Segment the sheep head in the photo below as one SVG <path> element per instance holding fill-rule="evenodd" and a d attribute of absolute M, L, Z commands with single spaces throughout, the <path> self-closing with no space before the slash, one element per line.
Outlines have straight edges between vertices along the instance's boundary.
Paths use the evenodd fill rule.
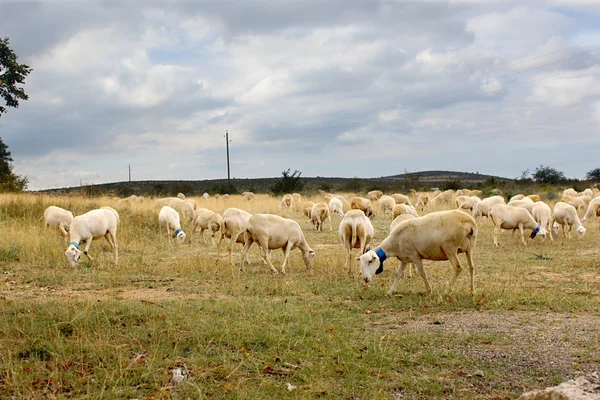
<path fill-rule="evenodd" d="M 80 260 L 82 252 L 72 243 L 69 246 L 65 252 L 65 257 L 66 255 L 67 259 L 72 267 L 76 267 L 78 263 Z"/>

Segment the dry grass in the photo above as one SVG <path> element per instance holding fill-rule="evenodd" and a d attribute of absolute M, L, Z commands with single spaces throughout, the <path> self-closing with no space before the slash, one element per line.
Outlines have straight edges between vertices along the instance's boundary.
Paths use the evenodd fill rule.
<path fill-rule="evenodd" d="M 273 275 L 254 250 L 250 250 L 251 263 L 244 272 L 216 259 L 216 249 L 194 235 L 187 244 L 177 245 L 158 228 L 157 213 L 150 200 L 120 211 L 119 266 L 113 265 L 109 246 L 103 239 L 92 243 L 91 254 L 97 258 L 94 265 L 84 262 L 76 269 L 70 268 L 63 254 L 68 244 L 56 231 L 43 228 L 42 213 L 48 205 L 57 205 L 71 210 L 76 215 L 104 205 L 117 205 L 113 198 L 60 198 L 28 195 L 0 196 L 0 272 L 2 276 L 0 330 L 0 398 L 167 398 L 171 397 L 210 398 L 513 398 L 525 390 L 548 386 L 586 371 L 598 369 L 600 330 L 600 269 L 598 259 L 599 222 L 588 223 L 588 235 L 582 240 L 535 241 L 524 247 L 505 232 L 500 249 L 492 246 L 491 224 L 482 222 L 475 259 L 477 296 L 469 297 L 467 273 L 459 277 L 452 302 L 441 296 L 451 274 L 449 262 L 426 263 L 434 293 L 426 296 L 420 276 L 403 281 L 395 297 L 385 297 L 397 262 L 388 260 L 386 271 L 367 288 L 356 275 L 349 278 L 343 269 L 345 250 L 338 244 L 337 231 L 312 231 L 299 210 L 283 213 L 298 220 L 317 256 L 313 270 L 306 271 L 299 253 L 294 252 L 288 275 Z M 277 212 L 278 200 L 263 195 L 247 203 L 234 196 L 227 201 L 195 199 L 202 205 L 219 212 L 232 205 L 254 212 Z M 172 383 L 170 369 L 179 366 L 187 368 L 191 377 L 180 384 Z M 384 239 L 391 220 L 375 217 L 376 243 Z M 281 265 L 282 252 L 273 252 L 275 266 Z M 184 228 L 190 237 L 191 224 L 185 222 Z M 288 392 L 287 382 L 297 387 Z"/>

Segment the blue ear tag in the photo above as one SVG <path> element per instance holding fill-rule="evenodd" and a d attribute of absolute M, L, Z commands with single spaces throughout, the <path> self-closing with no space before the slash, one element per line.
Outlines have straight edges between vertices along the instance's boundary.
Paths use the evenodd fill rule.
<path fill-rule="evenodd" d="M 175 233 L 175 237 L 176 236 L 181 232 L 182 232 L 182 229 L 177 229 Z"/>
<path fill-rule="evenodd" d="M 378 256 L 380 261 L 380 265 L 378 269 L 376 270 L 375 274 L 379 274 L 383 272 L 384 268 L 383 269 L 383 264 L 385 260 L 387 257 L 385 253 L 381 248 L 378 247 L 374 249 L 374 251 L 377 255 Z"/>
<path fill-rule="evenodd" d="M 70 242 L 70 245 L 72 245 L 79 250 L 79 244 L 75 242 Z"/>
<path fill-rule="evenodd" d="M 530 236 L 531 239 L 535 238 L 537 234 L 540 230 L 540 226 L 537 226 L 532 232 Z"/>

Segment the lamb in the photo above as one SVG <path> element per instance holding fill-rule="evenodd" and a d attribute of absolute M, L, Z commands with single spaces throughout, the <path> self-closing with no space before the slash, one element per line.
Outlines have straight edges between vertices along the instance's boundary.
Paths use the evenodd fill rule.
<path fill-rule="evenodd" d="M 309 270 L 314 262 L 315 253 L 308 245 L 299 224 L 294 220 L 270 214 L 257 214 L 250 217 L 244 229 L 244 246 L 241 257 L 241 269 L 243 272 L 246 255 L 252 243 L 256 242 L 261 250 L 261 255 L 274 273 L 279 273 L 270 260 L 271 250 L 276 249 L 282 249 L 284 256 L 284 260 L 280 271 L 285 274 L 285 269 L 291 251 L 297 248 L 301 250 L 304 263 Z"/>
<path fill-rule="evenodd" d="M 383 195 L 383 192 L 380 190 L 374 190 L 368 192 L 366 198 L 371 201 L 375 201 L 379 200 Z"/>
<path fill-rule="evenodd" d="M 359 258 L 363 276 L 366 282 L 370 282 L 375 274 L 383 272 L 383 263 L 387 257 L 396 257 L 400 260 L 401 264 L 397 270 L 394 282 L 387 293 L 391 294 L 395 292 L 407 266 L 411 262 L 415 264 L 425 283 L 427 292 L 431 292 L 431 287 L 429 283 L 422 263 L 423 259 L 438 261 L 449 260 L 454 268 L 454 274 L 446 291 L 446 296 L 451 293 L 462 268 L 457 256 L 458 253 L 465 253 L 470 272 L 471 294 L 475 294 L 474 275 L 474 265 L 472 257 L 475 248 L 478 230 L 477 225 L 473 218 L 464 212 L 457 210 L 432 212 L 425 216 L 404 221 L 394 228 L 382 243 L 376 248 L 367 252 Z"/>
<path fill-rule="evenodd" d="M 428 194 L 426 193 L 422 193 L 418 195 L 417 204 L 416 202 L 415 207 L 421 207 L 422 212 L 429 202 L 430 198 Z"/>
<path fill-rule="evenodd" d="M 406 205 L 407 204 L 398 204 L 394 207 L 392 217 L 394 220 L 397 216 L 405 214 L 409 214 L 415 216 L 413 217 L 417 217 L 419 216 L 414 207 Z"/>
<path fill-rule="evenodd" d="M 337 214 L 341 219 L 344 215 L 343 208 L 343 204 L 341 200 L 337 198 L 332 198 L 329 203 L 329 207 L 330 215 Z"/>
<path fill-rule="evenodd" d="M 556 231 L 555 226 L 557 227 L 556 223 L 553 224 L 552 217 L 552 213 L 550 207 L 545 203 L 541 201 L 535 203 L 533 207 L 531 212 L 533 217 L 538 224 L 548 232 L 551 240 L 553 240 L 553 231 Z"/>
<path fill-rule="evenodd" d="M 562 226 L 562 230 L 565 237 L 571 238 L 571 233 L 572 227 L 576 227 L 577 237 L 581 240 L 585 235 L 587 230 L 582 224 L 577 214 L 577 212 L 573 206 L 563 202 L 557 202 L 554 207 L 553 220 L 557 223 Z M 565 228 L 567 225 L 569 229 L 568 234 Z"/>
<path fill-rule="evenodd" d="M 462 195 L 464 196 L 457 196 L 455 202 L 458 209 L 462 209 L 472 211 L 477 204 L 477 203 L 482 202 L 480 198 L 476 196 L 468 196 Z"/>
<path fill-rule="evenodd" d="M 581 221 L 583 222 L 589 219 L 593 216 L 598 217 L 600 217 L 600 197 L 594 197 L 590 202 L 587 209 L 585 214 Z"/>
<path fill-rule="evenodd" d="M 217 245 L 217 259 L 220 259 L 220 248 L 222 240 L 226 237 L 230 240 L 228 246 L 229 262 L 233 265 L 232 249 L 234 243 L 244 243 L 244 231 L 247 223 L 251 216 L 251 214 L 243 210 L 235 208 L 228 208 L 223 212 L 220 230 L 220 236 Z"/>
<path fill-rule="evenodd" d="M 373 210 L 370 200 L 365 198 L 359 197 L 354 197 L 351 201 L 351 209 L 357 209 L 363 211 L 367 217 L 372 218 L 376 216 L 376 215 Z"/>
<path fill-rule="evenodd" d="M 85 242 L 86 244 L 83 252 L 93 264 L 94 260 L 89 253 L 89 249 L 93 239 L 104 237 L 111 246 L 114 252 L 115 265 L 118 265 L 118 250 L 116 234 L 119 221 L 118 213 L 113 209 L 109 207 L 102 207 L 102 208 L 90 211 L 82 215 L 76 216 L 71 223 L 69 231 L 70 235 L 70 243 L 65 254 L 72 267 L 77 266 L 82 253 L 79 248 L 80 242 Z"/>
<path fill-rule="evenodd" d="M 330 231 L 332 231 L 332 224 L 331 217 L 328 204 L 324 202 L 319 202 L 321 203 L 314 204 L 311 210 L 311 220 L 315 227 L 318 232 L 322 231 L 323 225 L 325 220 L 329 220 L 330 227 Z"/>
<path fill-rule="evenodd" d="M 200 208 L 195 211 L 193 230 L 192 228 L 192 235 L 196 232 L 197 226 L 201 229 L 200 233 L 203 243 L 207 243 L 204 235 L 204 231 L 207 230 L 210 232 L 211 241 L 214 246 L 215 244 L 215 237 L 216 233 L 220 230 L 222 219 L 221 215 L 211 210 L 204 208 Z"/>
<path fill-rule="evenodd" d="M 56 206 L 51 206 L 46 209 L 44 213 L 45 227 L 56 227 L 63 235 L 66 240 L 67 238 L 71 223 L 73 220 L 73 214 L 69 211 Z"/>
<path fill-rule="evenodd" d="M 180 216 L 178 212 L 174 209 L 168 206 L 163 206 L 160 211 L 158 217 L 160 226 L 165 226 L 168 235 L 176 239 L 180 243 L 184 243 L 186 236 L 185 232 L 181 229 Z"/>
<path fill-rule="evenodd" d="M 352 262 L 351 252 L 354 247 L 360 249 L 359 254 L 363 254 L 374 237 L 374 229 L 372 224 L 368 217 L 361 210 L 349 210 L 344 216 L 340 223 L 338 231 L 341 242 L 343 243 L 347 251 L 345 267 L 350 275 L 351 272 Z"/>
<path fill-rule="evenodd" d="M 391 197 L 395 200 L 396 204 L 405 204 L 411 206 L 412 206 L 412 204 L 409 199 L 408 196 L 401 194 L 392 194 Z"/>
<path fill-rule="evenodd" d="M 280 210 L 284 208 L 290 209 L 293 207 L 294 199 L 292 195 L 291 194 L 288 194 L 284 195 L 279 205 L 278 204 L 278 209 Z"/>
<path fill-rule="evenodd" d="M 384 216 L 389 212 L 390 216 L 393 214 L 393 210 L 396 205 L 396 203 L 395 199 L 391 196 L 384 195 L 379 198 L 379 204 L 381 211 Z"/>
<path fill-rule="evenodd" d="M 563 202 L 568 204 L 572 206 L 577 209 L 578 212 L 587 207 L 587 206 L 584 201 L 581 197 L 571 196 L 563 196 L 562 201 Z"/>
<path fill-rule="evenodd" d="M 547 231 L 536 222 L 530 212 L 523 208 L 500 204 L 495 206 L 489 211 L 489 216 L 492 220 L 495 226 L 494 233 L 494 245 L 499 247 L 498 236 L 502 231 L 502 229 L 515 231 L 518 228 L 520 232 L 522 242 L 526 247 L 526 243 L 524 237 L 524 229 L 531 229 L 532 231 L 530 238 L 533 239 L 539 234 L 542 238 L 545 238 Z"/>
<path fill-rule="evenodd" d="M 480 221 L 483 216 L 489 219 L 489 212 L 493 206 L 500 204 L 505 204 L 505 201 L 503 197 L 499 195 L 495 196 L 492 196 L 484 199 L 475 206 L 472 213 L 473 218 L 478 222 Z"/>

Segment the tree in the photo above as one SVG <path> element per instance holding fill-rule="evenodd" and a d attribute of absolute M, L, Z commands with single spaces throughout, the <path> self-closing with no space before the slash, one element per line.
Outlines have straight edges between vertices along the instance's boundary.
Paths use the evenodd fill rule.
<path fill-rule="evenodd" d="M 6 107 L 0 104 L 0 117 L 6 112 L 8 107 L 18 108 L 19 104 L 19 100 L 27 100 L 28 98 L 23 88 L 18 86 L 24 84 L 25 78 L 32 70 L 27 64 L 18 64 L 16 54 L 9 48 L 9 38 L 0 39 L 0 94 L 4 100 Z"/>
<path fill-rule="evenodd" d="M 272 192 L 276 195 L 298 192 L 302 190 L 304 186 L 305 182 L 301 180 L 301 172 L 296 170 L 290 175 L 290 169 L 287 170 L 282 172 L 282 178 L 277 181 L 271 188 Z"/>
<path fill-rule="evenodd" d="M 592 170 L 591 170 L 586 173 L 586 180 L 599 181 L 600 181 L 600 168 L 596 168 Z"/>
<path fill-rule="evenodd" d="M 564 173 L 557 170 L 553 168 L 541 165 L 536 168 L 533 177 L 536 182 L 548 184 L 555 184 L 560 181 L 565 179 Z"/>
<path fill-rule="evenodd" d="M 21 192 L 27 188 L 28 178 L 19 176 L 13 172 L 12 157 L 7 145 L 3 141 L 0 137 L 0 192 Z"/>

